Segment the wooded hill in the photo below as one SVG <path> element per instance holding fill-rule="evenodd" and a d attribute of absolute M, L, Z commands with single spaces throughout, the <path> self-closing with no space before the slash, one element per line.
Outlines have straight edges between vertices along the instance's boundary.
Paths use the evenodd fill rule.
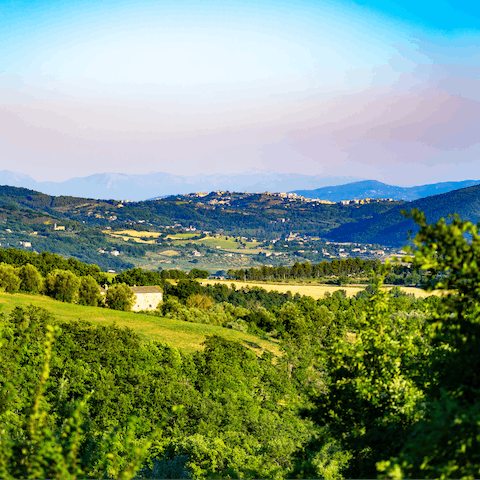
<path fill-rule="evenodd" d="M 392 201 L 379 201 L 363 204 L 329 204 L 267 193 L 258 194 L 227 192 L 212 192 L 207 195 L 191 194 L 140 202 L 126 202 L 68 197 L 56 197 L 26 189 L 4 186 L 0 186 L 0 213 L 4 221 L 21 216 L 24 224 L 43 221 L 46 214 L 50 223 L 58 219 L 67 223 L 72 231 L 85 232 L 85 227 L 117 229 L 127 225 L 131 228 L 154 229 L 177 226 L 194 227 L 198 230 L 221 231 L 225 234 L 254 236 L 264 239 L 272 239 L 294 232 L 303 235 L 322 237 L 332 241 L 377 244 L 389 246 L 403 246 L 407 241 L 407 232 L 416 228 L 414 223 L 403 216 L 400 211 L 418 208 L 425 212 L 428 221 L 435 221 L 457 212 L 461 217 L 477 223 L 480 212 L 480 184 L 442 194 L 428 197 L 410 202 Z M 133 245 L 127 248 L 145 249 L 144 245 Z M 105 236 L 98 229 L 94 235 Z M 88 238 L 92 237 L 94 231 L 89 231 Z M 102 261 L 98 258 L 93 258 L 98 264 Z"/>
<path fill-rule="evenodd" d="M 410 219 L 401 214 L 402 210 L 410 211 L 415 208 L 424 212 L 428 222 L 435 222 L 442 218 L 448 219 L 448 215 L 458 214 L 461 218 L 475 223 L 479 222 L 480 208 L 480 185 L 476 185 L 443 194 L 427 197 L 400 205 L 395 205 L 389 211 L 374 215 L 368 219 L 363 219 L 352 225 L 343 225 L 329 232 L 326 237 L 333 241 L 342 242 L 376 243 L 393 246 L 401 246 L 406 244 L 407 232 L 412 231 L 414 235 L 418 230 L 418 226 Z"/>
<path fill-rule="evenodd" d="M 21 188 L 0 186 L 0 204 L 15 205 L 46 213 L 62 220 L 74 221 L 91 227 L 119 226 L 141 222 L 156 227 L 172 226 L 179 223 L 185 226 L 192 226 L 202 230 L 217 231 L 221 229 L 232 235 L 245 234 L 271 238 L 292 231 L 307 235 L 320 235 L 340 225 L 369 218 L 376 214 L 380 214 L 392 208 L 398 202 L 378 202 L 360 205 L 324 204 L 317 202 L 308 202 L 303 199 L 283 197 L 275 194 L 259 194 L 220 192 L 213 192 L 205 196 L 185 195 L 140 202 L 122 202 L 115 200 L 100 200 L 71 197 L 56 197 Z"/>

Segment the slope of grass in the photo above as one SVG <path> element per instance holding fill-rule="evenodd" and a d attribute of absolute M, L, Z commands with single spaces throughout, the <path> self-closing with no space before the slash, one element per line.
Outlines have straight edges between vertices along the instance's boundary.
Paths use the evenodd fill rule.
<path fill-rule="evenodd" d="M 260 355 L 264 350 L 268 350 L 278 356 L 279 352 L 278 345 L 274 342 L 261 339 L 256 336 L 241 332 L 216 326 L 185 322 L 165 318 L 130 312 L 122 312 L 103 308 L 82 306 L 60 302 L 45 296 L 37 295 L 0 293 L 0 312 L 8 315 L 16 306 L 23 307 L 33 305 L 44 308 L 53 314 L 60 321 L 72 321 L 85 320 L 98 325 L 106 325 L 115 324 L 119 327 L 130 327 L 146 341 L 154 340 L 167 343 L 188 352 L 202 349 L 202 343 L 208 335 L 216 334 L 232 340 L 238 340 Z"/>

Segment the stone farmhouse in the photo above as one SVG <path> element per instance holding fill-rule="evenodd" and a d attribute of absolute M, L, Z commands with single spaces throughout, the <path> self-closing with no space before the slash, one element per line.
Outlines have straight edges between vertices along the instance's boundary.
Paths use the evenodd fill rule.
<path fill-rule="evenodd" d="M 155 310 L 159 303 L 163 302 L 163 296 L 162 289 L 157 286 L 141 286 L 137 287 L 135 286 L 130 288 L 136 296 L 135 304 L 132 307 L 132 311 L 151 310 Z"/>
<path fill-rule="evenodd" d="M 163 301 L 163 293 L 161 288 L 157 286 L 135 286 L 130 288 L 135 295 L 135 302 L 132 307 L 132 311 L 155 310 L 159 304 Z M 100 287 L 100 294 L 105 295 L 107 291 L 108 286 L 105 288 Z"/>

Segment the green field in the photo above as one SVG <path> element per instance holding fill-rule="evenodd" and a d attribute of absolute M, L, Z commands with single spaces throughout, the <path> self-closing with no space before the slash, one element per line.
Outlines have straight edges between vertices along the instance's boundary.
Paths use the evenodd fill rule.
<path fill-rule="evenodd" d="M 278 356 L 279 352 L 278 345 L 274 342 L 261 339 L 256 336 L 241 332 L 216 326 L 179 321 L 165 318 L 130 312 L 121 312 L 104 308 L 83 306 L 60 302 L 45 296 L 37 295 L 0 293 L 0 312 L 7 314 L 17 306 L 22 307 L 33 305 L 44 308 L 53 314 L 60 321 L 72 321 L 85 320 L 98 325 L 108 325 L 115 324 L 120 327 L 128 327 L 135 331 L 145 341 L 153 340 L 163 342 L 187 352 L 195 351 L 203 348 L 201 345 L 207 336 L 215 334 L 233 340 L 238 340 L 260 355 L 264 350 L 268 350 Z"/>
<path fill-rule="evenodd" d="M 178 234 L 174 236 L 178 238 L 178 240 L 172 236 L 168 236 L 171 238 L 178 244 L 185 243 L 193 243 L 199 245 L 203 245 L 211 247 L 219 246 L 223 250 L 236 250 L 240 249 L 240 242 L 235 241 L 241 239 L 238 237 L 230 237 L 226 236 L 214 237 L 208 236 L 204 238 L 195 240 L 187 240 L 183 239 L 178 235 L 185 235 L 183 234 Z M 254 249 L 261 244 L 257 242 L 245 242 L 247 249 Z"/>

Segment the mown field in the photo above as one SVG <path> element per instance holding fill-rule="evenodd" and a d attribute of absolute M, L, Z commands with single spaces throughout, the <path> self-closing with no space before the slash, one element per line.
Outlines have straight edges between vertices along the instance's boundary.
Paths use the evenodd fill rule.
<path fill-rule="evenodd" d="M 315 299 L 324 298 L 324 294 L 328 291 L 331 295 L 336 291 L 341 290 L 345 290 L 348 297 L 352 297 L 365 288 L 364 286 L 346 286 L 316 285 L 288 284 L 284 283 L 248 282 L 226 280 L 201 280 L 201 284 L 207 284 L 224 283 L 228 285 L 235 284 L 237 289 L 248 286 L 252 287 L 254 286 L 263 288 L 268 291 L 277 291 L 281 293 L 285 293 L 289 291 L 294 295 L 297 293 L 301 295 L 309 296 Z M 419 288 L 402 286 L 400 289 L 406 293 L 413 294 L 417 297 L 426 297 L 437 292 L 428 293 Z M 384 288 L 389 289 L 393 287 L 388 286 Z"/>
<path fill-rule="evenodd" d="M 238 237 L 221 236 L 217 237 L 206 236 L 206 237 L 200 239 L 194 240 L 185 239 L 184 236 L 186 234 L 178 234 L 174 235 L 169 235 L 168 238 L 174 241 L 178 244 L 186 243 L 190 243 L 212 247 L 219 246 L 223 250 L 230 250 L 234 251 L 240 249 L 240 238 Z M 257 246 L 261 245 L 261 243 L 255 242 L 244 242 L 248 250 L 256 249 Z"/>
<path fill-rule="evenodd" d="M 234 330 L 211 325 L 192 323 L 130 312 L 123 312 L 104 308 L 83 306 L 60 302 L 45 296 L 37 295 L 0 293 L 0 313 L 9 314 L 16 306 L 25 307 L 32 305 L 44 308 L 55 315 L 58 320 L 67 321 L 85 320 L 100 325 L 106 325 L 115 324 L 120 327 L 129 327 L 137 333 L 146 341 L 153 340 L 163 342 L 188 352 L 192 352 L 203 348 L 202 344 L 208 335 L 220 335 L 228 339 L 237 340 L 260 355 L 264 350 L 268 350 L 278 356 L 280 350 L 275 342 L 261 339 L 256 336 Z"/>

